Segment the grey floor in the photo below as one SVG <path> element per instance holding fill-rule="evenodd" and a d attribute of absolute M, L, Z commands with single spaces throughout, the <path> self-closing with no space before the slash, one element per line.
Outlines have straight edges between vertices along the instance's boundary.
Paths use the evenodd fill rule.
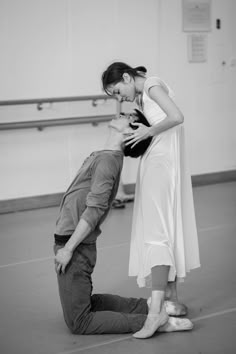
<path fill-rule="evenodd" d="M 179 298 L 189 306 L 189 316 L 196 326 L 192 332 L 161 334 L 145 340 L 134 339 L 131 335 L 104 335 L 82 336 L 70 334 L 64 322 L 60 305 L 54 268 L 52 248 L 53 240 L 52 236 L 58 209 L 52 208 L 0 215 L 0 354 L 66 354 L 75 353 L 96 354 L 101 353 L 106 354 L 168 354 L 172 353 L 191 354 L 231 354 L 236 353 L 236 203 L 236 182 L 194 188 L 194 198 L 199 238 L 201 261 L 201 268 L 191 272 L 184 283 L 179 286 Z M 113 210 L 103 226 L 103 233 L 98 242 L 98 260 L 94 277 L 94 292 L 106 292 L 128 296 L 149 296 L 147 289 L 139 289 L 134 279 L 127 276 L 130 231 L 131 227 L 132 203 L 122 210 Z"/>

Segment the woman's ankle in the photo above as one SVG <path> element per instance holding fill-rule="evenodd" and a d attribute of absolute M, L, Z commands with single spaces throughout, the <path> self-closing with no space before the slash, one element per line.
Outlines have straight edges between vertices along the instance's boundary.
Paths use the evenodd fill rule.
<path fill-rule="evenodd" d="M 177 282 L 168 282 L 165 294 L 165 300 L 173 301 L 174 302 L 178 302 L 177 290 L 176 283 Z"/>
<path fill-rule="evenodd" d="M 165 292 L 163 291 L 152 291 L 151 301 L 149 303 L 149 313 L 153 313 L 156 314 L 161 313 L 164 307 L 165 296 Z"/>

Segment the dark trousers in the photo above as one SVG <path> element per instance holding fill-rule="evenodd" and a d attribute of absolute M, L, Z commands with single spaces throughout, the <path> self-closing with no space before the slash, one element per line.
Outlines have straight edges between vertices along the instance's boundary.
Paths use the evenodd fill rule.
<path fill-rule="evenodd" d="M 96 243 L 90 244 L 80 244 L 74 252 L 71 260 L 66 269 L 66 273 L 57 275 L 61 303 L 66 324 L 73 334 L 90 334 L 133 333 L 141 329 L 146 319 L 148 308 L 146 299 L 126 298 L 117 295 L 103 294 L 96 294 L 92 295 L 92 282 L 91 277 L 96 261 Z M 55 254 L 59 248 L 63 247 L 63 245 L 54 245 Z"/>

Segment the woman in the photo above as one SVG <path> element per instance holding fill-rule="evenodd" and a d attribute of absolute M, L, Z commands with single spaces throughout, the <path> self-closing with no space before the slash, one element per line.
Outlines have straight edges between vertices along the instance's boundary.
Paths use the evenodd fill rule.
<path fill-rule="evenodd" d="M 146 68 L 142 67 L 133 68 L 123 62 L 115 62 L 109 66 L 102 76 L 103 87 L 106 93 L 114 96 L 121 101 L 136 101 L 143 112 L 150 126 L 139 123 L 133 123 L 138 128 L 125 139 L 125 144 L 132 149 L 136 144 L 143 140 L 152 139 L 151 144 L 141 158 L 137 178 L 131 240 L 129 270 L 129 276 L 137 276 L 137 282 L 140 287 L 151 285 L 152 289 L 148 317 L 142 329 L 133 335 L 137 338 L 147 338 L 153 335 L 158 328 L 168 321 L 168 317 L 164 303 L 166 297 L 177 302 L 176 278 L 183 279 L 188 271 L 200 266 L 198 244 L 190 176 L 186 167 L 184 151 L 184 140 L 183 115 L 173 100 L 173 93 L 166 83 L 157 77 L 146 77 Z M 185 313 L 185 308 L 180 303 L 177 309 L 181 315 Z"/>

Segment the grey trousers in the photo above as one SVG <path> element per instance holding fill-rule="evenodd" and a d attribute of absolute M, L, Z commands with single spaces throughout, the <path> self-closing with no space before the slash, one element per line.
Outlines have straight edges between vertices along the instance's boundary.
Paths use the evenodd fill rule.
<path fill-rule="evenodd" d="M 60 298 L 66 324 L 72 333 L 77 334 L 108 334 L 136 332 L 141 329 L 145 321 L 148 311 L 147 300 L 142 298 L 138 299 L 134 298 L 127 298 L 116 295 L 104 294 L 92 294 L 93 289 L 91 276 L 96 262 L 96 243 L 86 244 L 81 243 L 74 252 L 71 260 L 66 269 L 66 273 L 57 275 Z M 63 245 L 54 245 L 55 254 L 59 248 L 63 247 Z"/>

